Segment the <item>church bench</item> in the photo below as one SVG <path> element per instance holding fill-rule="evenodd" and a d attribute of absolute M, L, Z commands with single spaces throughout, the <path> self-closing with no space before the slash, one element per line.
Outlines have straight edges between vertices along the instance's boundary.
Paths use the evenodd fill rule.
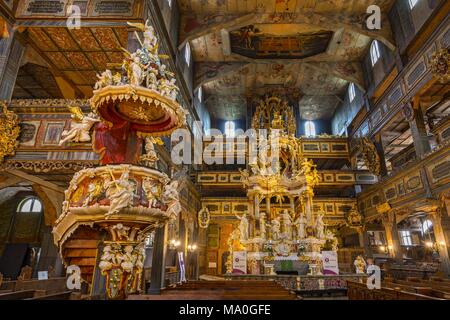
<path fill-rule="evenodd" d="M 64 292 L 46 295 L 35 297 L 24 299 L 25 300 L 70 300 L 70 299 L 72 292 L 73 291 L 68 291 Z"/>
<path fill-rule="evenodd" d="M 369 289 L 366 284 L 350 281 L 347 282 L 348 288 L 348 294 L 349 300 L 444 300 L 443 298 L 435 297 L 422 294 L 418 293 L 403 291 L 401 287 L 395 288 L 391 288 L 382 286 L 380 289 Z"/>
<path fill-rule="evenodd" d="M 5 293 L 0 294 L 0 300 L 21 300 L 34 297 L 36 292 L 35 290 L 26 290 L 22 291 L 17 291 L 13 292 Z"/>

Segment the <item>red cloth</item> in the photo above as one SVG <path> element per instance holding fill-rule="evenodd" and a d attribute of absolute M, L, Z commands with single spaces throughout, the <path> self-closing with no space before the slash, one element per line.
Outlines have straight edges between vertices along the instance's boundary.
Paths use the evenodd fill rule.
<path fill-rule="evenodd" d="M 125 162 L 127 146 L 127 142 L 129 131 L 129 125 L 126 121 L 121 124 L 116 124 L 111 128 L 101 122 L 96 124 L 95 129 L 93 143 L 93 150 L 100 155 L 100 161 L 101 165 L 114 164 L 120 164 Z"/>

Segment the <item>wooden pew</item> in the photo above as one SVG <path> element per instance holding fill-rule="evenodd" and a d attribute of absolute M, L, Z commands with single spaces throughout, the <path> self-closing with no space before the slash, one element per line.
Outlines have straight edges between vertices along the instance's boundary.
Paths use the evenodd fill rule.
<path fill-rule="evenodd" d="M 35 290 L 25 290 L 23 291 L 18 291 L 7 293 L 0 294 L 0 300 L 21 300 L 31 298 L 35 296 Z"/>
<path fill-rule="evenodd" d="M 35 297 L 23 299 L 26 300 L 70 300 L 72 293 L 71 291 L 68 291 L 64 292 L 46 295 Z"/>

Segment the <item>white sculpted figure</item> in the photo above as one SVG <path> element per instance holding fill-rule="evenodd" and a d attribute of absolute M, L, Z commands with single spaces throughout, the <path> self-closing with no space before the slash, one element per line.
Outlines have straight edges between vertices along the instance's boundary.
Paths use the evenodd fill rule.
<path fill-rule="evenodd" d="M 325 226 L 323 220 L 323 213 L 319 213 L 317 217 L 316 224 L 316 237 L 319 239 L 324 239 L 325 237 L 324 228 Z"/>
<path fill-rule="evenodd" d="M 134 252 L 133 246 L 129 245 L 127 245 L 126 247 L 125 245 L 123 256 L 122 254 L 122 259 L 121 266 L 124 271 L 131 273 L 133 269 L 134 265 L 134 261 L 135 259 L 133 256 L 133 250 Z"/>
<path fill-rule="evenodd" d="M 72 119 L 71 126 L 70 130 L 64 130 L 61 135 L 61 139 L 59 143 L 60 146 L 65 144 L 67 141 L 76 142 L 91 142 L 90 130 L 94 124 L 100 121 L 95 114 L 91 113 L 85 116 L 79 107 L 68 107 L 72 114 Z"/>
<path fill-rule="evenodd" d="M 108 212 L 106 215 L 107 217 L 113 214 L 117 213 L 122 209 L 127 207 L 132 204 L 135 189 L 133 184 L 129 180 L 129 170 L 125 170 L 119 179 L 111 181 L 107 183 L 107 196 L 110 200 L 110 207 Z"/>
<path fill-rule="evenodd" d="M 117 239 L 120 241 L 121 240 L 129 240 L 129 235 L 130 227 L 124 225 L 120 223 L 117 223 L 119 224 L 113 226 L 112 229 L 113 231 L 114 229 L 117 235 Z"/>
<path fill-rule="evenodd" d="M 141 64 L 140 58 L 136 54 L 132 54 L 130 60 L 128 73 L 130 84 L 134 86 L 140 86 L 143 81 L 144 75 L 143 67 Z"/>
<path fill-rule="evenodd" d="M 96 83 L 94 87 L 95 90 L 97 90 L 113 84 L 114 82 L 113 76 L 111 71 L 107 69 L 102 73 L 100 74 L 102 75 L 97 74 L 97 78 L 99 79 Z"/>
<path fill-rule="evenodd" d="M 156 36 L 155 33 L 153 26 L 150 25 L 149 20 L 147 20 L 145 24 L 145 28 L 143 33 L 144 37 L 143 47 L 149 50 L 150 51 L 154 51 L 158 41 Z"/>
<path fill-rule="evenodd" d="M 149 208 L 151 208 L 155 207 L 158 202 L 159 192 L 159 188 L 155 181 L 149 178 L 144 178 L 143 181 L 142 185 L 143 189 L 144 190 L 149 204 Z"/>
<path fill-rule="evenodd" d="M 176 179 L 165 186 L 163 190 L 161 199 L 163 203 L 167 205 L 166 215 L 171 219 L 176 219 L 176 218 L 181 211 L 181 205 L 179 199 L 179 194 L 178 189 L 179 183 Z"/>
<path fill-rule="evenodd" d="M 306 220 L 303 215 L 304 214 L 300 214 L 298 218 L 295 220 L 294 225 L 296 226 L 297 232 L 297 238 L 300 239 L 304 239 L 306 236 Z"/>
<path fill-rule="evenodd" d="M 278 240 L 280 233 L 280 218 L 278 217 L 274 219 L 273 219 L 271 223 L 272 239 L 274 240 Z"/>
<path fill-rule="evenodd" d="M 266 238 L 266 220 L 265 213 L 261 213 L 260 220 L 260 237 L 265 240 Z"/>
<path fill-rule="evenodd" d="M 284 231 L 283 229 L 284 234 L 287 236 L 287 239 L 291 239 L 292 235 L 291 227 L 292 223 L 292 219 L 288 211 L 288 210 L 285 209 L 283 212 L 282 217 Z"/>
<path fill-rule="evenodd" d="M 111 246 L 108 245 L 104 247 L 103 251 L 99 265 L 99 267 L 102 271 L 111 269 L 113 265 L 117 264 L 117 262 L 115 254 L 112 251 L 111 253 L 112 249 Z"/>
<path fill-rule="evenodd" d="M 248 240 L 249 236 L 248 227 L 249 227 L 249 223 L 245 212 L 242 216 L 243 217 L 239 217 L 237 214 L 236 216 L 240 221 L 239 227 L 240 235 L 240 240 Z"/>

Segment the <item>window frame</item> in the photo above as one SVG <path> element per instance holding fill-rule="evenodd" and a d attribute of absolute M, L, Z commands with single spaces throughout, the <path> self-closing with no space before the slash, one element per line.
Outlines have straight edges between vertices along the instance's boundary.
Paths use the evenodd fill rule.
<path fill-rule="evenodd" d="M 21 200 L 17 206 L 16 211 L 16 213 L 22 213 L 26 214 L 31 213 L 41 213 L 43 210 L 43 206 L 42 202 L 39 198 L 32 196 L 31 197 L 27 197 Z M 31 201 L 30 208 L 28 211 L 23 210 L 23 208 L 29 201 Z M 37 202 L 41 208 L 39 210 L 35 210 L 35 206 Z"/>
<path fill-rule="evenodd" d="M 225 127 L 224 125 L 225 131 L 225 136 L 230 138 L 234 138 L 235 136 L 236 125 L 234 121 L 229 120 L 225 122 Z M 229 128 L 229 125 L 231 125 L 231 128 Z"/>
<path fill-rule="evenodd" d="M 350 103 L 353 102 L 356 97 L 356 92 L 355 85 L 354 83 L 350 83 L 348 90 L 349 98 Z"/>
<path fill-rule="evenodd" d="M 307 120 L 304 125 L 305 133 L 306 136 L 311 137 L 315 137 L 317 134 L 316 127 L 314 121 L 310 120 Z"/>
<path fill-rule="evenodd" d="M 187 66 L 189 67 L 190 66 L 191 58 L 191 48 L 189 42 L 187 42 L 185 46 L 184 58 Z"/>
<path fill-rule="evenodd" d="M 410 230 L 399 230 L 400 235 L 401 243 L 403 246 L 413 246 L 412 238 Z"/>
<path fill-rule="evenodd" d="M 416 6 L 418 4 L 419 0 L 408 0 L 408 2 L 410 10 L 413 10 Z"/>
<path fill-rule="evenodd" d="M 376 63 L 380 60 L 381 56 L 380 48 L 379 43 L 377 40 L 374 40 L 371 45 L 370 50 L 370 55 L 372 66 L 372 67 L 376 65 Z"/>

